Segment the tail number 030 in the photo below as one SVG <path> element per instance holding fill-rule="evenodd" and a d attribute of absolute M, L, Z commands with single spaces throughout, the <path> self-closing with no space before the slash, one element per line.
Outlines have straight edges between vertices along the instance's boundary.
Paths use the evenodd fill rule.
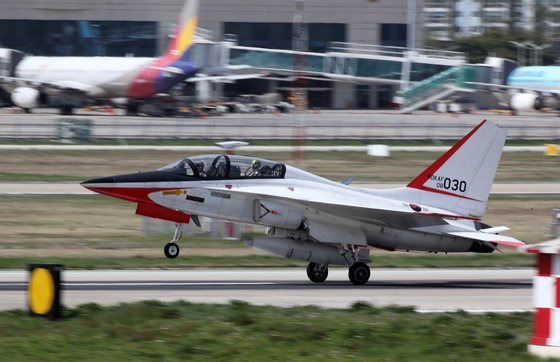
<path fill-rule="evenodd" d="M 437 182 L 436 187 L 440 189 L 441 189 L 464 192 L 466 191 L 467 185 L 466 181 L 458 180 L 457 179 L 443 178 L 442 182 Z"/>

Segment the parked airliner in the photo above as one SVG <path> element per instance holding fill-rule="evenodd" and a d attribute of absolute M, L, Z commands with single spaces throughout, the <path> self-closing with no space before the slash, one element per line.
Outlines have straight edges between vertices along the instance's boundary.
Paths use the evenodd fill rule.
<path fill-rule="evenodd" d="M 74 103 L 70 100 L 87 98 L 102 99 L 111 99 L 124 98 L 132 100 L 129 105 L 132 109 L 135 104 L 134 100 L 144 100 L 160 93 L 166 93 L 174 86 L 197 73 L 199 69 L 190 59 L 195 37 L 197 22 L 198 0 L 186 0 L 180 16 L 176 33 L 170 42 L 165 53 L 158 58 L 134 57 L 72 57 L 22 56 L 15 65 L 12 76 L 3 76 L 0 72 L 0 82 L 5 90 L 11 93 L 11 100 L 16 105 L 27 110 L 38 107 L 43 95 L 56 97 L 69 100 L 59 106 L 62 114 L 71 114 Z"/>
<path fill-rule="evenodd" d="M 507 86 L 510 106 L 516 111 L 529 110 L 540 110 L 544 108 L 558 108 L 560 93 L 560 66 L 528 66 L 526 67 L 519 67 L 512 71 L 507 80 Z"/>

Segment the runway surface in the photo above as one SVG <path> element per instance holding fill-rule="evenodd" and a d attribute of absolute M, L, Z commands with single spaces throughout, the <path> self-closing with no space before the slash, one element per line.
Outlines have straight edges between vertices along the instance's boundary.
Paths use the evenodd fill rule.
<path fill-rule="evenodd" d="M 95 193 L 86 189 L 77 183 L 19 183 L 5 182 L 0 184 L 0 195 L 94 195 Z M 491 191 L 492 194 L 547 195 L 560 194 L 560 183 L 505 183 L 503 184 L 493 184 Z M 358 184 L 358 183 L 353 186 L 375 189 L 386 189 L 406 186 L 403 184 L 381 183 L 374 183 Z"/>
<path fill-rule="evenodd" d="M 234 269 L 152 270 L 121 270 L 65 271 L 62 278 L 64 283 L 63 305 L 72 306 L 91 302 L 105 305 L 154 299 L 166 301 L 184 300 L 197 303 L 227 303 L 232 300 L 242 300 L 253 304 L 283 306 L 310 305 L 343 309 L 360 300 L 378 306 L 395 304 L 413 306 L 420 312 L 438 312 L 460 310 L 472 312 L 491 312 L 530 311 L 533 269 L 396 269 L 372 269 L 372 276 L 369 283 L 363 286 L 354 286 L 348 281 L 346 268 L 330 268 L 328 280 L 322 284 L 314 284 L 308 281 L 304 268 L 261 268 L 253 269 Z M 27 272 L 22 270 L 0 271 L 0 310 L 26 308 L 26 284 Z"/>

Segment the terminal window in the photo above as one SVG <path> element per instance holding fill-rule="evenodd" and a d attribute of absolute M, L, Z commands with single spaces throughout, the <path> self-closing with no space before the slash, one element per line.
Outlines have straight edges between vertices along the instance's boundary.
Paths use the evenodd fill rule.
<path fill-rule="evenodd" d="M 0 20 L 0 47 L 15 49 L 34 55 L 61 56 L 124 56 L 128 54 L 151 57 L 156 54 L 157 30 L 156 22 L 124 21 L 66 21 L 62 20 L 52 21 L 28 20 Z"/>
<path fill-rule="evenodd" d="M 280 49 L 292 49 L 292 23 L 225 22 L 223 25 L 223 33 L 236 35 L 239 45 L 243 46 Z M 346 42 L 346 24 L 338 23 L 308 23 L 308 50 L 312 52 L 324 52 L 328 49 L 330 42 Z"/>
<path fill-rule="evenodd" d="M 407 24 L 400 24 L 396 23 L 394 24 L 388 23 L 384 23 L 386 24 L 381 24 L 380 45 L 386 46 L 390 46 L 407 47 Z"/>

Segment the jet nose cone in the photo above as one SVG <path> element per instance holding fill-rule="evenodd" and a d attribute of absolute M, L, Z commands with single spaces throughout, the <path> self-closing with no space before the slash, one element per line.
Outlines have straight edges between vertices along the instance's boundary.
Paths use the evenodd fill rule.
<path fill-rule="evenodd" d="M 87 180 L 81 183 L 82 186 L 88 188 L 93 185 L 114 183 L 115 181 L 114 177 L 112 176 L 108 176 L 110 177 L 103 177 Z"/>

